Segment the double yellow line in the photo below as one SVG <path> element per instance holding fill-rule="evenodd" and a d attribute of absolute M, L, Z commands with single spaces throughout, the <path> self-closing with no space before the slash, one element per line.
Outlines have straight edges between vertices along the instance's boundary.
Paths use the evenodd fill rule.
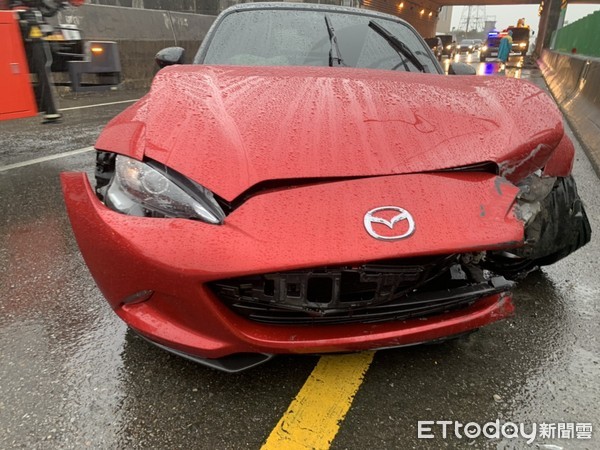
<path fill-rule="evenodd" d="M 302 449 L 328 449 L 339 429 L 341 423 L 345 417 L 372 361 L 374 356 L 374 352 L 363 352 L 350 354 L 325 356 L 321 357 L 315 368 L 303 386 L 263 445 L 261 450 Z"/>

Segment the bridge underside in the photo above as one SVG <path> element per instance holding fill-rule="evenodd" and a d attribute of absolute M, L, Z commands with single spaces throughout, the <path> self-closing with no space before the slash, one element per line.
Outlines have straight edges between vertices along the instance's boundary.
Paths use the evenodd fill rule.
<path fill-rule="evenodd" d="M 362 0 L 361 7 L 381 11 L 401 17 L 415 27 L 420 34 L 425 37 L 430 37 L 435 35 L 439 12 L 443 6 L 483 5 L 532 5 L 539 4 L 541 0 L 420 0 L 412 1 L 395 0 L 391 2 L 387 0 Z M 545 0 L 544 8 L 538 25 L 532 27 L 538 30 L 536 42 L 536 54 L 540 54 L 542 48 L 547 48 L 553 31 L 557 29 L 560 10 L 561 0 Z M 583 1 L 574 1 L 568 3 L 596 3 L 598 0 L 585 0 Z"/>
<path fill-rule="evenodd" d="M 413 25 L 422 36 L 427 37 L 434 36 L 440 11 L 445 6 L 476 5 L 512 5 L 525 4 L 534 5 L 539 4 L 540 0 L 284 0 L 311 3 L 349 4 L 356 6 L 388 13 L 400 17 Z M 193 13 L 210 16 L 216 16 L 224 7 L 237 3 L 246 3 L 254 0 L 205 0 L 201 1 L 179 0 L 170 0 L 166 2 L 162 0 L 137 0 L 133 2 L 129 1 L 116 1 L 117 5 L 125 10 L 130 9 L 165 10 L 184 13 Z M 550 37 L 557 26 L 561 0 L 544 0 L 545 6 L 539 25 L 532 24 L 537 36 L 536 51 L 541 51 L 542 47 L 546 47 Z M 109 6 L 115 6 L 115 0 L 88 0 L 85 5 L 91 7 L 96 5 Z M 568 3 L 597 3 L 599 0 L 575 0 Z"/>

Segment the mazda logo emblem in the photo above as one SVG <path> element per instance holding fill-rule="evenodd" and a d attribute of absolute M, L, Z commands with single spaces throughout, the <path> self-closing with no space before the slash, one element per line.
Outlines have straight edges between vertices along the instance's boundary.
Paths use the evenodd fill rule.
<path fill-rule="evenodd" d="M 364 217 L 364 226 L 368 234 L 374 238 L 380 240 L 397 240 L 406 238 L 412 235 L 415 230 L 415 223 L 413 217 L 409 212 L 402 208 L 394 206 L 382 206 L 371 210 L 366 213 Z M 396 225 L 404 223 L 406 221 L 407 228 L 398 226 L 397 229 L 404 230 L 399 234 L 393 233 L 382 235 L 375 231 L 373 225 L 376 224 L 383 224 L 393 231 Z"/>

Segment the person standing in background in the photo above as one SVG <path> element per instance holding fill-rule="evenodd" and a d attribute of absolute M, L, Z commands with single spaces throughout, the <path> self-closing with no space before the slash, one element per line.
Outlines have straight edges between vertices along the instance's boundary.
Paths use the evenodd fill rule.
<path fill-rule="evenodd" d="M 512 32 L 513 31 L 509 30 L 506 36 L 501 39 L 498 50 L 498 57 L 501 62 L 500 72 L 504 72 L 506 65 L 508 59 L 512 48 Z"/>

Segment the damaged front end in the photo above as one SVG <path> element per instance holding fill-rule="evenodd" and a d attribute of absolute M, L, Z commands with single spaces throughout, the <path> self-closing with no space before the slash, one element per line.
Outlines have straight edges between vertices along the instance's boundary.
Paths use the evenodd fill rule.
<path fill-rule="evenodd" d="M 283 325 L 314 324 L 374 323 L 422 318 L 467 307 L 482 298 L 508 291 L 513 283 L 482 268 L 484 253 L 470 254 L 456 254 L 419 258 L 389 260 L 352 267 L 317 268 L 223 280 L 211 284 L 211 288 L 219 299 L 235 312 L 257 322 Z"/>
<path fill-rule="evenodd" d="M 516 217 L 524 223 L 525 235 L 524 245 L 512 249 L 379 261 L 355 266 L 315 268 L 229 279 L 211 283 L 211 288 L 218 298 L 233 311 L 256 322 L 284 325 L 319 324 L 374 323 L 422 318 L 467 307 L 481 299 L 510 290 L 514 284 L 511 280 L 521 279 L 538 267 L 551 264 L 563 258 L 589 242 L 591 235 L 589 222 L 572 176 L 562 177 L 543 176 L 540 170 L 517 183 L 520 190 L 514 210 Z M 503 185 L 500 181 L 496 189 L 501 190 Z"/>
<path fill-rule="evenodd" d="M 515 210 L 517 217 L 525 223 L 525 239 L 524 246 L 506 251 L 487 252 L 485 265 L 488 269 L 512 279 L 519 279 L 538 267 L 552 264 L 567 256 L 591 240 L 591 228 L 582 202 L 577 192 L 576 184 L 572 176 L 560 177 L 543 176 L 539 170 L 520 181 L 517 185 L 520 189 Z"/>
<path fill-rule="evenodd" d="M 468 307 L 480 299 L 509 291 L 513 284 L 510 280 L 519 280 L 537 267 L 554 263 L 587 243 L 591 234 L 590 226 L 572 176 L 561 177 L 545 175 L 539 170 L 514 184 L 519 190 L 514 207 L 514 215 L 523 223 L 525 239 L 514 243 L 514 248 L 467 253 L 455 253 L 414 258 L 389 259 L 351 266 L 318 267 L 214 281 L 209 284 L 217 298 L 234 312 L 255 322 L 286 325 L 313 324 L 377 323 L 422 318 Z M 114 174 L 114 154 L 98 152 L 96 176 L 96 192 L 101 201 Z M 498 166 L 491 162 L 443 171 L 458 173 L 498 173 Z M 516 187 L 502 176 L 495 179 L 495 192 L 500 196 Z M 228 212 L 236 202 L 223 207 Z"/>

